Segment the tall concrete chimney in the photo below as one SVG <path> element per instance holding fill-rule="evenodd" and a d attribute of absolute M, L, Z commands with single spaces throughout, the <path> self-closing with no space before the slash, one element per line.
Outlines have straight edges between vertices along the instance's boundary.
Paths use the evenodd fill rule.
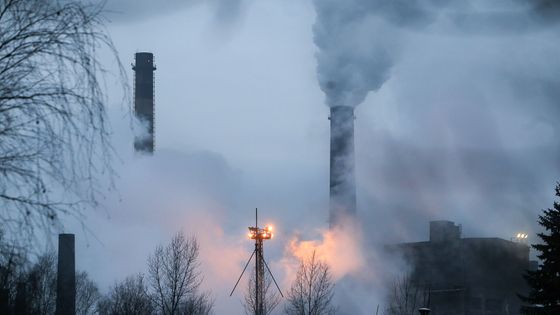
<path fill-rule="evenodd" d="M 140 52 L 135 54 L 135 63 L 132 68 L 135 72 L 134 93 L 134 108 L 136 116 L 147 128 L 147 134 L 136 135 L 134 145 L 136 152 L 153 153 L 155 145 L 154 130 L 154 72 L 156 68 L 154 65 L 154 58 L 152 53 L 146 52 Z"/>
<path fill-rule="evenodd" d="M 56 309 L 56 315 L 75 315 L 76 284 L 75 275 L 75 239 L 74 234 L 59 234 L 58 253 L 57 282 Z"/>
<path fill-rule="evenodd" d="M 331 106 L 330 121 L 331 132 L 330 145 L 330 216 L 329 221 L 331 227 L 341 224 L 343 218 L 355 216 L 356 210 L 355 168 L 354 143 L 354 108 L 349 106 Z"/>

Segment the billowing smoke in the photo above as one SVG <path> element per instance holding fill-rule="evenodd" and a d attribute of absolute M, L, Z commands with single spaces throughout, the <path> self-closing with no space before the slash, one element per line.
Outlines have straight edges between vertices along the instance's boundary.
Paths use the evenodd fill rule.
<path fill-rule="evenodd" d="M 313 27 L 314 41 L 318 49 L 316 56 L 317 60 L 317 74 L 320 87 L 326 95 L 326 102 L 328 106 L 348 106 L 355 107 L 364 101 L 369 92 L 379 90 L 390 77 L 392 67 L 398 58 L 403 36 L 400 27 L 423 28 L 434 19 L 435 10 L 445 5 L 448 0 L 430 0 L 413 2 L 400 0 L 391 1 L 377 0 L 350 0 L 346 1 L 328 0 L 314 0 L 316 15 L 316 21 Z"/>
<path fill-rule="evenodd" d="M 209 6 L 215 15 L 215 22 L 218 24 L 224 24 L 229 25 L 241 16 L 246 5 L 244 0 L 209 0 L 205 1 L 199 0 L 169 0 L 157 2 L 146 0 L 121 0 L 117 1 L 107 1 L 105 8 L 109 14 L 110 18 L 118 22 L 126 22 L 135 21 L 148 18 L 153 18 L 154 16 L 170 14 L 187 8 L 192 9 L 204 4 Z M 81 0 L 85 2 L 95 2 L 95 0 Z"/>
<path fill-rule="evenodd" d="M 265 255 L 283 290 L 287 290 L 298 260 L 315 249 L 329 264 L 337 281 L 337 305 L 350 314 L 373 314 L 379 302 L 383 311 L 383 278 L 406 269 L 383 257 L 382 244 L 425 239 L 428 220 L 449 219 L 464 224 L 467 236 L 507 237 L 519 227 L 535 233 L 534 221 L 539 209 L 551 205 L 549 198 L 558 173 L 557 126 L 558 105 L 558 35 L 542 29 L 554 21 L 543 7 L 547 1 L 501 1 L 315 0 L 314 48 L 307 32 L 313 16 L 300 13 L 306 10 L 302 1 L 255 1 L 242 34 L 219 49 L 201 31 L 205 26 L 193 15 L 188 19 L 175 12 L 168 18 L 162 11 L 138 33 L 139 39 L 129 45 L 130 57 L 137 47 L 146 47 L 145 33 L 166 34 L 179 24 L 190 37 L 184 41 L 156 41 L 160 56 L 157 77 L 158 142 L 160 149 L 151 161 L 124 155 L 116 192 L 86 224 L 100 242 L 91 238 L 86 249 L 83 235 L 77 234 L 78 266 L 89 271 L 105 291 L 109 285 L 131 273 L 145 271 L 146 258 L 158 243 L 166 242 L 180 229 L 200 237 L 206 287 L 214 292 L 217 314 L 241 314 L 242 289 L 229 299 L 229 293 L 254 245 L 244 237 L 257 205 L 265 218 L 271 218 L 278 232 L 274 240 L 267 243 Z M 330 106 L 354 106 L 371 100 L 376 106 L 362 106 L 356 124 L 358 214 L 365 229 L 325 229 L 327 201 L 327 130 L 323 109 L 310 106 L 302 109 L 302 103 L 320 103 L 320 91 L 314 91 L 313 66 L 313 50 L 317 55 L 319 81 Z M 126 152 L 131 151 L 132 136 L 114 146 Z M 297 28 L 286 28 L 286 16 L 295 17 Z M 125 43 L 132 36 L 128 28 L 116 42 Z M 248 83 L 259 87 L 247 92 Z"/>
<path fill-rule="evenodd" d="M 317 74 L 320 87 L 326 95 L 326 105 L 331 106 L 357 106 L 364 101 L 369 92 L 379 90 L 390 77 L 392 68 L 397 61 L 407 31 L 420 32 L 441 32 L 441 29 L 434 30 L 428 27 L 438 20 L 446 22 L 446 31 L 461 36 L 472 34 L 510 34 L 538 30 L 557 21 L 560 10 L 558 2 L 545 0 L 531 1 L 487 1 L 431 0 L 411 1 L 403 0 L 349 0 L 345 1 L 329 0 L 313 0 L 317 16 L 313 28 L 314 42 L 318 49 L 316 54 L 317 64 Z"/>
<path fill-rule="evenodd" d="M 379 89 L 388 78 L 395 54 L 396 42 L 392 35 L 392 29 L 382 16 L 376 15 L 374 10 L 369 1 L 355 0 L 346 1 L 328 0 L 314 0 L 317 15 L 314 27 L 314 40 L 318 50 L 316 55 L 317 61 L 317 73 L 320 86 L 326 95 L 326 103 L 330 106 L 356 106 L 363 102 L 369 92 Z"/>
<path fill-rule="evenodd" d="M 431 219 L 456 217 L 477 229 L 494 229 L 488 235 L 495 235 L 495 227 L 479 227 L 480 216 L 467 214 L 475 207 L 488 209 L 503 223 L 499 230 L 530 224 L 534 214 L 518 210 L 526 204 L 535 204 L 535 200 L 517 200 L 522 195 L 537 195 L 526 193 L 515 194 L 515 190 L 530 189 L 531 174 L 525 174 L 517 179 L 504 180 L 509 174 L 526 172 L 530 160 L 546 159 L 546 153 L 535 159 L 542 148 L 523 149 L 532 145 L 523 144 L 513 152 L 508 146 L 521 144 L 520 139 L 508 139 L 500 129 L 511 124 L 513 114 L 527 111 L 529 100 L 511 100 L 512 90 L 521 89 L 539 99 L 537 106 L 546 106 L 549 113 L 558 111 L 546 104 L 555 98 L 547 95 L 552 79 L 537 80 L 540 89 L 522 79 L 542 64 L 534 60 L 537 48 L 529 43 L 542 36 L 543 43 L 552 40 L 545 29 L 558 21 L 559 4 L 553 1 L 465 1 L 455 0 L 395 1 L 378 0 L 313 0 L 317 18 L 313 28 L 319 84 L 326 97 L 325 103 L 332 109 L 343 106 L 355 107 L 365 101 L 370 92 L 386 93 L 374 100 L 388 100 L 395 109 L 386 109 L 389 105 L 376 103 L 371 115 L 381 117 L 374 122 L 382 124 L 387 112 L 393 112 L 393 130 L 399 132 L 410 127 L 408 143 L 402 140 L 402 134 L 391 135 L 381 128 L 363 123 L 363 129 L 374 130 L 359 151 L 366 152 L 367 157 L 357 157 L 363 171 L 358 173 L 358 193 L 359 218 L 373 232 L 366 238 L 383 243 L 394 237 L 399 241 L 413 233 L 404 227 Z M 360 280 L 348 272 L 341 283 L 350 294 L 340 303 L 346 305 L 344 311 L 355 314 L 371 312 L 371 308 L 352 309 L 352 296 L 364 296 L 367 290 L 355 289 Z M 346 176 L 338 175 L 343 180 L 354 179 L 354 160 L 353 151 L 338 158 L 341 162 L 334 172 L 346 170 Z M 330 234 L 326 232 L 321 241 L 295 243 L 298 252 L 308 248 L 332 248 Z M 386 272 L 386 266 L 375 265 L 376 258 L 360 257 L 369 270 L 378 268 Z M 523 121 L 536 119 L 526 125 L 542 125 L 543 118 L 536 118 L 534 104 L 530 115 L 523 115 Z M 379 251 L 362 243 L 341 242 L 371 252 L 379 258 Z M 388 221 L 394 223 L 390 236 L 386 233 Z M 430 132 L 434 123 L 441 124 L 437 132 Z M 386 187 L 394 181 L 400 182 L 392 190 Z M 550 167 L 549 172 L 557 174 L 557 167 Z M 480 204 L 473 206 L 472 200 L 481 200 Z M 539 71 L 547 78 L 549 70 Z M 333 173 L 333 159 L 331 154 L 331 177 Z M 556 63 L 550 72 L 558 72 Z M 472 125 L 463 125 L 463 121 L 472 121 Z M 511 169 L 501 175 L 502 168 Z M 436 183 L 439 187 L 426 188 Z M 355 256 L 348 255 L 354 262 Z"/>
<path fill-rule="evenodd" d="M 363 269 L 365 265 L 365 257 L 363 249 L 360 246 L 363 237 L 359 229 L 354 229 L 350 221 L 349 224 L 340 225 L 330 229 L 319 229 L 320 239 L 305 240 L 301 239 L 299 235 L 293 235 L 291 239 L 287 244 L 285 248 L 284 259 L 285 264 L 284 266 L 287 270 L 285 279 L 288 286 L 293 280 L 295 271 L 294 264 L 298 265 L 301 260 L 306 260 L 314 253 L 319 260 L 326 262 L 329 266 L 334 280 L 337 281 L 350 274 L 354 274 Z"/>
<path fill-rule="evenodd" d="M 396 257 L 390 256 L 384 249 L 384 244 L 373 244 L 368 241 L 369 236 L 364 234 L 355 220 L 348 220 L 329 229 L 318 229 L 316 237 L 308 239 L 296 234 L 286 244 L 283 256 L 279 262 L 279 268 L 283 270 L 283 281 L 285 288 L 289 286 L 295 278 L 298 267 L 302 260 L 306 260 L 314 254 L 316 258 L 328 264 L 330 273 L 335 284 L 335 303 L 339 308 L 337 314 L 371 314 L 379 304 L 384 306 L 387 284 L 407 270 L 407 266 Z"/>

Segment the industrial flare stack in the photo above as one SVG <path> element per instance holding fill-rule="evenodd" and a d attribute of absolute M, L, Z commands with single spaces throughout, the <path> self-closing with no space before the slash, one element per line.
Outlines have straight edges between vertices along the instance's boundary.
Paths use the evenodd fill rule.
<path fill-rule="evenodd" d="M 273 236 L 272 232 L 272 227 L 267 226 L 263 229 L 258 227 L 258 223 L 257 221 L 254 227 L 249 227 L 249 238 L 255 240 L 255 294 L 255 315 L 264 315 L 265 283 L 265 271 L 264 248 L 264 240 L 270 240 Z"/>
<path fill-rule="evenodd" d="M 134 145 L 136 152 L 141 152 L 150 154 L 154 152 L 155 143 L 154 130 L 154 72 L 156 68 L 154 64 L 154 57 L 152 53 L 146 52 L 140 52 L 135 54 L 135 63 L 132 68 L 135 72 L 134 89 L 134 111 L 137 118 L 146 128 L 146 133 L 137 134 L 135 138 Z"/>
<path fill-rule="evenodd" d="M 248 238 L 255 241 L 255 248 L 246 264 L 233 289 L 229 295 L 232 296 L 254 255 L 255 258 L 255 275 L 254 292 L 249 293 L 253 295 L 254 301 L 254 315 L 266 315 L 267 313 L 265 302 L 266 297 L 265 270 L 269 273 L 281 296 L 284 297 L 283 294 L 267 264 L 264 258 L 264 241 L 272 239 L 274 235 L 272 232 L 272 226 L 268 225 L 263 228 L 258 227 L 258 210 L 255 208 L 255 226 L 249 228 Z"/>
<path fill-rule="evenodd" d="M 330 126 L 331 130 L 330 147 L 330 214 L 329 221 L 331 227 L 337 226 L 347 219 L 355 216 L 356 212 L 355 160 L 354 147 L 354 108 L 349 106 L 334 106 L 330 108 Z"/>

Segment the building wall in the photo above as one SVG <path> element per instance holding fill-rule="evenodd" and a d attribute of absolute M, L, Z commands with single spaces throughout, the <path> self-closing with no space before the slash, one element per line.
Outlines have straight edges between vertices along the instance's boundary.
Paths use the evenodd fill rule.
<path fill-rule="evenodd" d="M 524 294 L 527 289 L 523 275 L 529 268 L 529 247 L 525 244 L 518 243 L 497 238 L 460 238 L 460 226 L 445 224 L 440 223 L 450 221 L 437 221 L 435 229 L 431 226 L 430 233 L 431 241 L 399 244 L 391 248 L 400 255 L 411 267 L 411 278 L 414 283 L 423 288 L 429 288 L 431 295 L 431 306 L 433 315 L 502 315 L 519 314 L 520 302 L 516 294 Z"/>

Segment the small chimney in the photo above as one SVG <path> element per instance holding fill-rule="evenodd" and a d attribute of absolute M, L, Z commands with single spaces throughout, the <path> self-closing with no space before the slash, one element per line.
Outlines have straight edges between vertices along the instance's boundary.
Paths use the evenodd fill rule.
<path fill-rule="evenodd" d="M 457 240 L 461 239 L 461 225 L 455 225 L 455 223 L 451 221 L 446 221 L 443 220 L 439 221 L 430 221 L 430 242 L 441 242 Z"/>
<path fill-rule="evenodd" d="M 150 154 L 154 152 L 155 143 L 154 130 L 154 71 L 156 68 L 154 65 L 154 57 L 152 53 L 146 52 L 140 52 L 135 54 L 135 63 L 132 68 L 135 72 L 134 87 L 134 111 L 136 116 L 147 129 L 147 134 L 136 135 L 134 145 L 136 151 Z"/>
<path fill-rule="evenodd" d="M 329 221 L 331 227 L 341 224 L 344 218 L 354 216 L 356 212 L 355 164 L 354 149 L 354 108 L 349 106 L 331 106 L 330 119 L 331 134 L 330 143 L 330 217 Z"/>
<path fill-rule="evenodd" d="M 74 234 L 59 234 L 58 253 L 57 282 L 56 311 L 56 315 L 75 315 L 76 284 L 75 277 L 75 239 Z"/>

